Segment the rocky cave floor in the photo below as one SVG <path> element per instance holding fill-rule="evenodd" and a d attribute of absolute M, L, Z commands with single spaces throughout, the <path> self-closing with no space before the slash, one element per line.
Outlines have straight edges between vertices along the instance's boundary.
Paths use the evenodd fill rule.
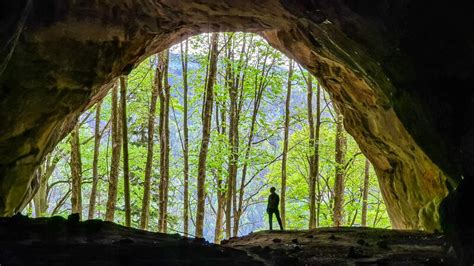
<path fill-rule="evenodd" d="M 59 217 L 31 219 L 24 216 L 15 216 L 11 218 L 0 218 L 0 266 L 11 265 L 338 265 L 377 264 L 388 265 L 456 265 L 455 254 L 443 235 L 411 231 L 403 231 L 363 228 L 326 228 L 302 231 L 262 231 L 241 237 L 223 241 L 222 245 L 215 245 L 199 239 L 186 238 L 178 235 L 154 233 L 135 229 L 130 229 L 113 223 L 94 220 L 79 222 L 76 215 L 66 219 Z"/>

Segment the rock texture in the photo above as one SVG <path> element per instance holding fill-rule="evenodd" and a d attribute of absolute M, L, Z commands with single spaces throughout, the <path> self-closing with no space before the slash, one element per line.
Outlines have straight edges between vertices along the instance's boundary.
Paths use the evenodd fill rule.
<path fill-rule="evenodd" d="M 71 217 L 67 220 L 61 217 L 30 219 L 19 216 L 11 218 L 0 218 L 0 264 L 5 265 L 156 265 L 264 265 L 259 261 L 255 260 L 243 251 L 211 244 L 203 240 L 187 238 L 177 235 L 170 235 L 150 232 L 128 228 L 111 223 L 98 220 L 91 220 L 84 222 L 80 222 Z"/>
<path fill-rule="evenodd" d="M 97 220 L 79 222 L 77 214 L 66 219 L 59 217 L 31 219 L 23 216 L 15 216 L 11 218 L 0 218 L 0 264 L 5 265 L 358 265 L 362 264 L 379 265 L 458 265 L 454 251 L 443 235 L 426 233 L 417 231 L 403 231 L 363 228 L 325 228 L 303 231 L 262 231 L 238 238 L 223 241 L 222 245 L 210 244 L 204 241 L 173 235 L 154 233 L 125 227 L 108 222 Z"/>
<path fill-rule="evenodd" d="M 255 259 L 263 262 L 267 265 L 458 265 L 454 250 L 442 234 L 429 234 L 418 231 L 406 231 L 364 228 L 342 228 L 325 228 L 303 231 L 262 231 L 241 237 L 223 241 L 222 246 L 243 250 Z"/>
<path fill-rule="evenodd" d="M 456 187 L 463 176 L 460 192 L 446 203 L 447 211 L 461 215 L 462 208 L 453 208 L 473 196 L 464 192 L 473 189 L 474 161 L 473 90 L 466 83 L 473 84 L 473 35 L 466 26 L 473 25 L 472 3 L 447 4 L 413 0 L 393 1 L 293 0 L 232 1 L 190 0 L 112 0 L 95 1 L 51 0 L 37 1 L 20 0 L 0 2 L 0 216 L 10 215 L 20 210 L 35 190 L 34 171 L 44 157 L 70 130 L 81 112 L 105 95 L 112 80 L 119 75 L 128 72 L 144 58 L 194 34 L 211 31 L 247 31 L 260 33 L 272 45 L 303 65 L 320 79 L 345 117 L 345 126 L 375 167 L 394 228 L 440 230 L 439 205 L 445 196 Z M 461 220 L 462 228 L 471 228 L 474 222 Z"/>

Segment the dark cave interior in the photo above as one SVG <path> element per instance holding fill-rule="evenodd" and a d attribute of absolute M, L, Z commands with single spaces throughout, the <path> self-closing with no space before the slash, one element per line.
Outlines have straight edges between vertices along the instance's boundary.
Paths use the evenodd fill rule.
<path fill-rule="evenodd" d="M 294 1 L 288 0 L 238 1 L 143 1 L 139 0 L 97 1 L 48 0 L 39 2 L 24 0 L 0 2 L 0 211 L 0 216 L 11 216 L 20 211 L 31 198 L 34 191 L 33 172 L 47 154 L 73 127 L 82 111 L 102 98 L 110 88 L 109 83 L 113 78 L 128 72 L 146 57 L 160 51 L 189 36 L 208 31 L 246 31 L 258 33 L 270 44 L 301 64 L 319 79 L 345 117 L 344 126 L 358 143 L 363 152 L 375 167 L 392 224 L 395 229 L 422 230 L 430 232 L 444 232 L 448 245 L 452 245 L 459 260 L 467 264 L 473 261 L 474 218 L 471 213 L 474 191 L 474 66 L 473 2 L 450 3 L 421 1 L 358 1 L 328 0 Z M 2 235 L 8 234 L 9 219 L 21 219 L 15 230 L 25 234 L 31 229 L 41 236 L 41 227 L 28 227 L 56 221 L 31 221 L 17 218 L 2 218 Z M 219 252 L 204 244 L 201 248 L 217 258 L 223 254 L 243 261 L 251 258 L 239 251 Z M 14 238 L 2 237 L 2 249 L 6 252 L 9 241 L 17 248 Z M 188 240 L 182 240 L 188 245 L 201 245 Z M 175 254 L 188 256 L 185 250 Z M 65 221 L 57 221 L 66 228 Z"/>

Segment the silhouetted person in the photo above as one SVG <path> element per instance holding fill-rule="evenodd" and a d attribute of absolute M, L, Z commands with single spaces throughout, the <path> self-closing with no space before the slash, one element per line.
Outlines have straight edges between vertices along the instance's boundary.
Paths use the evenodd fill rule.
<path fill-rule="evenodd" d="M 272 219 L 274 213 L 276 217 L 281 230 L 283 230 L 283 228 L 280 216 L 279 209 L 279 197 L 275 192 L 275 187 L 272 187 L 270 190 L 271 193 L 268 199 L 267 212 L 269 216 L 269 224 L 270 230 L 274 230 L 272 228 Z"/>

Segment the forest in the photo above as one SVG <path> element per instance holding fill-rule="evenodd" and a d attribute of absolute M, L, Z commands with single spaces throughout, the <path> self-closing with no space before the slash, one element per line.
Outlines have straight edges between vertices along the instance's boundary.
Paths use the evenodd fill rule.
<path fill-rule="evenodd" d="M 146 59 L 126 76 L 122 76 L 112 83 L 108 95 L 82 114 L 75 128 L 47 157 L 35 174 L 39 187 L 33 199 L 23 213 L 35 217 L 78 214 L 84 219 L 101 219 L 132 227 L 153 231 L 203 238 L 218 243 L 223 239 L 268 229 L 266 206 L 270 188 L 274 186 L 280 197 L 280 211 L 285 229 L 303 229 L 334 226 L 361 226 L 391 228 L 375 172 L 352 137 L 343 129 L 344 118 L 332 103 L 323 86 L 302 67 L 267 44 L 262 37 L 249 33 L 209 33 L 192 37 Z"/>

